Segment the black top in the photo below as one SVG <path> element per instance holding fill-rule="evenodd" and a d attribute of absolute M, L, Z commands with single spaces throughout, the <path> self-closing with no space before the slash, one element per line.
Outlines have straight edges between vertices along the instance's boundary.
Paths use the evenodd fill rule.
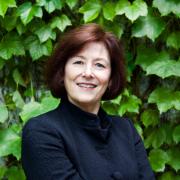
<path fill-rule="evenodd" d="M 154 176 L 149 164 L 144 146 L 140 137 L 130 120 L 121 118 L 116 116 L 109 116 L 100 108 L 98 115 L 95 115 L 84 111 L 72 104 L 67 100 L 62 100 L 62 101 L 58 108 L 54 110 L 39 116 L 28 121 L 23 129 L 22 144 L 22 164 L 28 180 L 114 180 L 154 180 Z"/>

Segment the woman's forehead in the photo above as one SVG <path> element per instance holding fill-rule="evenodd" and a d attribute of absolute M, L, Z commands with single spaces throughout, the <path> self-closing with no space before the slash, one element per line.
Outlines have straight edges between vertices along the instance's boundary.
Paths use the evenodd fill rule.
<path fill-rule="evenodd" d="M 105 45 L 101 42 L 92 42 L 87 44 L 82 48 L 83 49 L 74 55 L 75 56 L 80 57 L 86 59 L 84 58 L 91 57 L 93 58 L 94 56 L 94 59 L 105 60 L 109 61 L 110 57 L 108 50 Z"/>

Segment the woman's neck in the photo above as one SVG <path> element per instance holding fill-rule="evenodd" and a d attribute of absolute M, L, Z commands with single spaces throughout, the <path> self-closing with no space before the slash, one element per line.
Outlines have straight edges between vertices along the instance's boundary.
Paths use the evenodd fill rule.
<path fill-rule="evenodd" d="M 79 102 L 76 101 L 76 102 L 69 98 L 68 99 L 70 102 L 84 111 L 94 114 L 96 114 L 97 116 L 100 106 L 100 101 L 97 105 L 97 103 L 92 104 L 91 102 L 91 104 L 87 103 Z"/>

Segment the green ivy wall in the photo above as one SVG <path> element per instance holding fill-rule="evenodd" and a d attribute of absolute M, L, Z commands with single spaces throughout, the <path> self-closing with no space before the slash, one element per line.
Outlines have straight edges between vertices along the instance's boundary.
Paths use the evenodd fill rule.
<path fill-rule="evenodd" d="M 0 0 L 0 179 L 17 180 L 24 180 L 25 178 L 21 165 L 21 134 L 22 126 L 32 117 L 50 110 L 56 107 L 59 101 L 53 98 L 46 89 L 43 82 L 43 67 L 45 62 L 52 52 L 58 38 L 65 31 L 83 23 L 95 22 L 100 24 L 117 35 L 122 40 L 124 47 L 127 67 L 128 81 L 126 90 L 116 99 L 111 101 L 102 103 L 103 107 L 110 113 L 131 117 L 138 131 L 143 138 L 150 162 L 158 180 L 180 180 L 180 148 L 179 144 L 180 138 L 180 89 L 180 23 L 180 0 L 78 0 Z"/>

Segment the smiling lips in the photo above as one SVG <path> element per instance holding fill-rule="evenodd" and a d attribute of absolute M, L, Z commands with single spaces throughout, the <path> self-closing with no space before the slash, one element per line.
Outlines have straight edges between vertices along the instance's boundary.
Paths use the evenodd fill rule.
<path fill-rule="evenodd" d="M 97 85 L 90 83 L 77 83 L 78 86 L 84 88 L 96 88 L 97 86 Z"/>

